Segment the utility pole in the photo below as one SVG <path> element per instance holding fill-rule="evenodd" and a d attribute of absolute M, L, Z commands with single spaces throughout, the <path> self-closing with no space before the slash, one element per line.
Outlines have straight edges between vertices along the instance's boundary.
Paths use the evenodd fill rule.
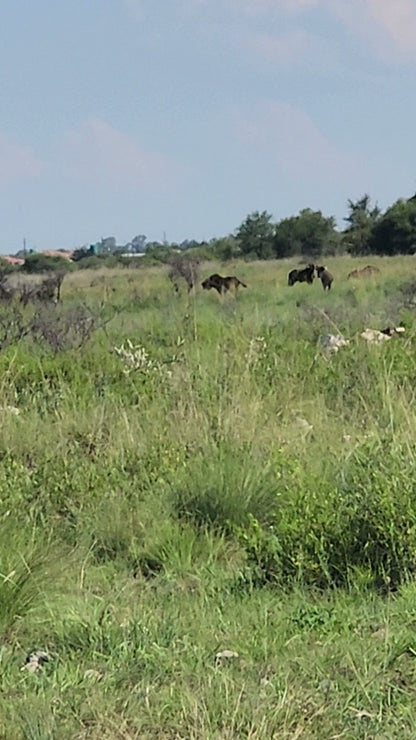
<path fill-rule="evenodd" d="M 26 257 L 26 239 L 24 236 L 23 241 L 23 249 L 24 257 Z"/>

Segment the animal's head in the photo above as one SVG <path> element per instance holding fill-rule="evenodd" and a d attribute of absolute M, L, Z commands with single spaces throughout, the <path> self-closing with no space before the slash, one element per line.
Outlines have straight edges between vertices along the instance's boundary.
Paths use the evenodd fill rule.
<path fill-rule="evenodd" d="M 201 283 L 202 288 L 205 289 L 209 289 L 211 286 L 210 279 L 208 278 Z"/>
<path fill-rule="evenodd" d="M 304 272 L 306 275 L 306 280 L 309 284 L 313 283 L 315 271 L 315 266 L 314 264 L 310 264 L 305 268 Z"/>
<path fill-rule="evenodd" d="M 318 276 L 319 278 L 326 269 L 326 267 L 324 266 L 316 266 L 317 277 Z"/>

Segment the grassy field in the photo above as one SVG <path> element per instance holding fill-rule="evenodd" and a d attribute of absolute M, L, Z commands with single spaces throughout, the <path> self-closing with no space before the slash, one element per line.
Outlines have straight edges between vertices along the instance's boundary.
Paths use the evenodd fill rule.
<path fill-rule="evenodd" d="M 61 305 L 40 311 L 35 331 L 22 331 L 37 309 L 0 308 L 1 426 L 0 460 L 0 737 L 10 740 L 122 739 L 129 740 L 333 739 L 412 740 L 416 737 L 416 483 L 416 311 L 416 262 L 411 258 L 328 259 L 335 281 L 329 294 L 319 284 L 287 286 L 287 273 L 297 262 L 205 264 L 200 279 L 216 271 L 237 275 L 249 285 L 236 296 L 201 291 L 175 295 L 164 268 L 77 271 L 64 279 Z M 359 334 L 366 328 L 380 329 L 403 324 L 406 334 L 379 345 L 367 344 Z M 322 348 L 320 338 L 327 333 L 342 334 L 351 342 L 330 356 Z M 40 649 L 50 658 L 38 671 L 23 670 L 27 656 Z M 370 262 L 381 271 L 367 279 L 347 280 L 347 273 Z"/>

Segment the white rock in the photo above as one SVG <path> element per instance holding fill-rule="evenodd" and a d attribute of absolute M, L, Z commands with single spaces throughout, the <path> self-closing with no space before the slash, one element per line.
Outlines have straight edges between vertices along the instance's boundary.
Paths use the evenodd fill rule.
<path fill-rule="evenodd" d="M 84 678 L 87 679 L 92 679 L 98 681 L 102 679 L 103 674 L 98 671 L 99 670 L 91 669 L 87 669 L 84 673 Z"/>
<path fill-rule="evenodd" d="M 380 343 L 391 340 L 391 335 L 385 334 L 383 332 L 376 330 L 367 328 L 361 333 L 361 337 L 367 341 L 371 343 Z"/>
<path fill-rule="evenodd" d="M 216 663 L 217 665 L 224 661 L 235 659 L 239 657 L 239 653 L 232 651 L 226 649 L 217 653 L 215 657 Z"/>
<path fill-rule="evenodd" d="M 345 346 L 349 344 L 349 340 L 345 339 L 341 334 L 336 335 L 332 334 L 328 334 L 321 337 L 321 343 L 324 349 L 325 349 L 330 353 L 334 353 L 338 352 L 339 348 Z"/>
<path fill-rule="evenodd" d="M 2 411 L 6 413 L 9 413 L 16 416 L 20 414 L 20 410 L 17 407 L 8 405 L 1 408 L 1 412 Z"/>

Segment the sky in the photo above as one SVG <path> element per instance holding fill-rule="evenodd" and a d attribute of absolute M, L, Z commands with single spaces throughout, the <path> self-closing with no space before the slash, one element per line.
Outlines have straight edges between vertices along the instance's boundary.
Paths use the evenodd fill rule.
<path fill-rule="evenodd" d="M 28 249 L 72 249 L 114 235 L 120 245 L 143 233 L 149 241 L 209 240 L 232 234 L 253 211 L 267 211 L 276 222 L 309 207 L 335 217 L 341 229 L 349 201 L 368 193 L 383 210 L 399 198 L 416 193 L 416 74 L 416 0 L 70 0 L 1 0 L 0 17 L 0 254 L 14 254 L 25 241 Z"/>

